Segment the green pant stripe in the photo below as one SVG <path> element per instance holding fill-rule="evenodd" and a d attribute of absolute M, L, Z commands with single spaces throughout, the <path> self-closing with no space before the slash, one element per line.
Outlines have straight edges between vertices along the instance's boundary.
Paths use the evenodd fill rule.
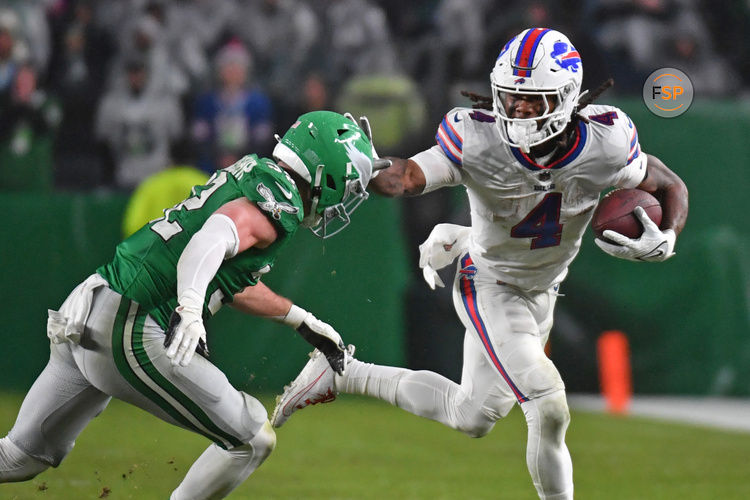
<path fill-rule="evenodd" d="M 125 344 L 125 330 L 127 326 L 130 308 L 133 302 L 123 296 L 120 303 L 113 328 L 112 341 L 112 350 L 115 363 L 119 371 L 132 387 L 156 404 L 174 419 L 185 427 L 205 436 L 226 449 L 225 444 L 216 440 L 216 436 L 206 433 L 192 422 L 181 412 L 142 380 L 131 366 L 127 358 L 127 350 L 131 347 Z M 138 307 L 136 303 L 136 313 Z"/>
<path fill-rule="evenodd" d="M 113 328 L 112 341 L 112 350 L 115 363 L 120 373 L 134 388 L 154 402 L 172 417 L 184 425 L 193 428 L 192 424 L 173 408 L 149 387 L 138 378 L 129 365 L 126 358 L 124 341 L 124 330 L 128 314 L 132 301 L 124 298 L 121 299 Z"/>
<path fill-rule="evenodd" d="M 151 361 L 147 354 L 143 345 L 143 326 L 146 320 L 147 312 L 139 312 L 133 331 L 132 338 L 132 349 L 139 364 L 146 374 L 167 393 L 169 394 L 197 419 L 206 429 L 220 437 L 234 446 L 239 446 L 243 444 L 241 440 L 218 427 L 192 399 L 172 384 L 157 368 Z"/>

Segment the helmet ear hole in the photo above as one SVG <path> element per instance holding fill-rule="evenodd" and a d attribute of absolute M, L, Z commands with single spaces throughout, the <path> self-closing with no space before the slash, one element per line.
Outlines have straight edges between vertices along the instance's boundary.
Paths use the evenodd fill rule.
<path fill-rule="evenodd" d="M 335 181 L 332 175 L 328 174 L 326 176 L 326 184 L 328 188 L 335 190 L 336 186 Z"/>

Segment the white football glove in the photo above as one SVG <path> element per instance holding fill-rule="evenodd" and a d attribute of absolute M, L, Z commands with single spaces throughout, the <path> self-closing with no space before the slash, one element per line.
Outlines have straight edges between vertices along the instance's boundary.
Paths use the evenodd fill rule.
<path fill-rule="evenodd" d="M 338 332 L 330 325 L 316 318 L 313 314 L 308 312 L 301 324 L 296 329 L 299 334 L 309 343 L 323 353 L 326 357 L 331 367 L 337 374 L 342 375 L 346 368 L 345 346 Z"/>
<path fill-rule="evenodd" d="M 468 238 L 471 228 L 452 224 L 438 224 L 433 229 L 428 238 L 419 246 L 420 254 L 419 266 L 423 271 L 424 279 L 433 291 L 437 287 L 444 287 L 444 283 L 436 271 L 452 263 L 457 257 L 467 249 Z"/>
<path fill-rule="evenodd" d="M 637 239 L 632 239 L 611 230 L 605 230 L 602 235 L 616 244 L 613 244 L 598 238 L 595 239 L 595 244 L 605 252 L 615 257 L 633 261 L 660 262 L 673 256 L 676 237 L 675 233 L 671 228 L 663 231 L 652 221 L 642 207 L 635 207 L 634 212 L 641 222 L 644 228 L 643 234 Z"/>
<path fill-rule="evenodd" d="M 390 167 L 392 163 L 391 160 L 381 159 L 376 152 L 373 140 L 371 127 L 368 119 L 366 116 L 362 116 L 356 121 L 352 114 L 347 112 L 344 116 L 360 126 L 360 127 L 364 132 L 371 144 L 371 152 L 373 160 L 373 177 L 377 176 L 380 170 Z"/>
<path fill-rule="evenodd" d="M 170 359 L 172 365 L 187 366 L 192 359 L 196 351 L 205 357 L 209 357 L 206 342 L 206 332 L 203 324 L 201 311 L 195 308 L 183 306 L 178 306 L 172 314 L 166 333 L 164 345 L 167 349 L 166 356 Z"/>

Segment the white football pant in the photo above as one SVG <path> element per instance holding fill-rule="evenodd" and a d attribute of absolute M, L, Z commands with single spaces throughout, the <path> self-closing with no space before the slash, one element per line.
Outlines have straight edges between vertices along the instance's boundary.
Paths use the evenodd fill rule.
<path fill-rule="evenodd" d="M 275 436 L 268 422 L 265 408 L 254 398 L 234 388 L 220 369 L 201 356 L 195 356 L 187 367 L 173 366 L 165 354 L 163 331 L 139 305 L 106 287 L 100 287 L 94 293 L 93 302 L 80 343 L 51 343 L 49 362 L 26 395 L 15 424 L 6 438 L 0 439 L 0 482 L 27 480 L 50 466 L 57 467 L 73 447 L 75 439 L 91 420 L 104 410 L 113 396 L 143 409 L 169 423 L 201 434 L 214 442 L 198 460 L 201 466 L 191 468 L 173 498 L 222 498 L 243 481 L 270 454 L 275 444 Z"/>
<path fill-rule="evenodd" d="M 540 499 L 569 499 L 573 497 L 572 462 L 563 438 L 570 419 L 561 376 L 543 350 L 552 326 L 554 306 L 557 294 L 556 287 L 546 291 L 528 292 L 484 278 L 472 263 L 469 255 L 460 259 L 453 290 L 454 306 L 466 329 L 464 341 L 463 365 L 460 385 L 436 373 L 376 365 L 353 360 L 343 377 L 336 376 L 336 389 L 341 392 L 374 396 L 417 415 L 435 420 L 472 437 L 485 436 L 497 420 L 507 415 L 515 403 L 520 403 L 527 422 L 528 432 L 526 461 Z"/>

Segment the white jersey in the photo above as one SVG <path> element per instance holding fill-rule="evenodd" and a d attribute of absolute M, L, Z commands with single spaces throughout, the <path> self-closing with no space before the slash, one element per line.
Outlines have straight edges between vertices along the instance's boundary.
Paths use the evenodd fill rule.
<path fill-rule="evenodd" d="M 437 145 L 412 157 L 425 173 L 427 192 L 446 185 L 466 185 L 471 211 L 472 227 L 469 250 L 475 265 L 501 281 L 528 290 L 543 290 L 563 280 L 569 265 L 579 251 L 582 238 L 603 190 L 612 186 L 633 188 L 641 183 L 646 173 L 646 155 L 641 152 L 635 125 L 621 109 L 605 105 L 589 105 L 582 112 L 591 122 L 579 122 L 569 151 L 545 165 L 539 164 L 520 150 L 503 143 L 492 113 L 466 108 L 455 108 L 445 115 L 436 135 Z"/>

